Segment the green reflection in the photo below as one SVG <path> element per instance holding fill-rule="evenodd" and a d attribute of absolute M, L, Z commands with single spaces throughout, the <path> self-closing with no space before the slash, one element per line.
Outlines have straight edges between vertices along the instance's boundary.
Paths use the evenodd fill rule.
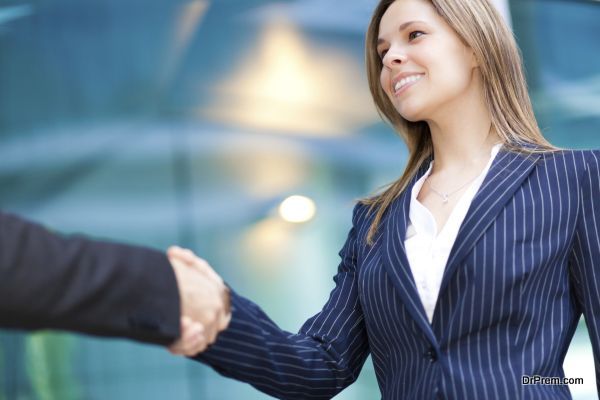
<path fill-rule="evenodd" d="M 42 332 L 27 336 L 25 351 L 25 368 L 30 382 L 37 399 L 42 400 L 66 400 L 82 398 L 82 391 L 73 372 L 73 357 L 74 343 L 73 338 L 65 334 Z"/>

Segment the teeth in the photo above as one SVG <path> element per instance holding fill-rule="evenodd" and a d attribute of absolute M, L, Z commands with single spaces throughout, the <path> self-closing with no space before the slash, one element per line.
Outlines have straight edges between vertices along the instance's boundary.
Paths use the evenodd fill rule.
<path fill-rule="evenodd" d="M 402 87 L 409 83 L 414 82 L 420 79 L 421 79 L 422 75 L 413 75 L 402 79 L 395 84 L 394 89 L 396 91 L 400 90 Z"/>

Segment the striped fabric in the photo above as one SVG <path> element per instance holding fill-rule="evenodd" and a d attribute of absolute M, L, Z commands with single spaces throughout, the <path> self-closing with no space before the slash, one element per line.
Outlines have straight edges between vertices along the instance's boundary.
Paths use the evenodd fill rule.
<path fill-rule="evenodd" d="M 431 162 L 429 167 L 423 175 L 412 185 L 409 209 L 409 220 L 404 241 L 404 247 L 418 291 L 419 297 L 426 312 L 428 320 L 432 322 L 438 296 L 438 292 L 449 255 L 461 225 L 467 213 L 472 201 L 482 184 L 502 144 L 498 143 L 491 148 L 489 160 L 479 174 L 458 197 L 454 205 L 448 204 L 443 207 L 453 207 L 447 219 L 440 230 L 433 214 L 418 199 L 420 191 L 433 168 L 434 161 Z"/>
<path fill-rule="evenodd" d="M 572 150 L 528 156 L 509 151 L 503 147 L 497 155 L 461 226 L 446 266 L 432 323 L 429 323 L 419 298 L 403 245 L 408 219 L 411 187 L 426 170 L 430 160 L 425 161 L 409 186 L 389 208 L 373 247 L 364 242 L 372 217 L 361 204 L 354 207 L 352 228 L 340 253 L 341 260 L 330 297 L 320 313 L 309 319 L 296 334 L 283 331 L 253 303 L 233 292 L 233 317 L 229 328 L 220 335 L 216 343 L 194 359 L 211 366 L 223 375 L 247 382 L 264 392 L 281 399 L 328 399 L 355 381 L 367 356 L 371 354 L 381 393 L 372 396 L 387 399 L 499 399 L 572 399 L 567 385 L 522 385 L 522 376 L 563 377 L 563 360 L 582 312 L 588 325 L 595 356 L 597 379 L 600 368 L 600 186 L 600 150 Z"/>

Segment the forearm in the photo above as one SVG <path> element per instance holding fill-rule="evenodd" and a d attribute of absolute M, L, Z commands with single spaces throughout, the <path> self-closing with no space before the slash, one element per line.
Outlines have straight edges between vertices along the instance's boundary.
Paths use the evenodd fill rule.
<path fill-rule="evenodd" d="M 333 330 L 331 334 L 343 336 L 329 336 L 320 332 L 330 329 L 319 329 L 322 316 L 316 316 L 305 323 L 299 334 L 294 334 L 281 330 L 259 307 L 232 291 L 231 295 L 232 307 L 232 317 L 229 327 L 219 334 L 216 343 L 207 350 L 194 358 L 211 366 L 222 375 L 249 383 L 261 391 L 281 399 L 305 399 L 310 398 L 329 399 L 356 380 L 368 352 L 367 342 L 362 327 L 362 318 L 349 314 L 339 321 L 341 325 Z M 348 349 L 349 354 L 344 349 Z"/>
<path fill-rule="evenodd" d="M 30 329 L 60 329 L 105 336 L 118 336 L 151 343 L 170 344 L 179 334 L 179 296 L 174 275 L 165 254 L 145 248 L 91 240 L 83 237 L 63 237 L 49 232 L 40 226 L 6 214 L 0 214 L 0 326 L 7 328 Z"/>

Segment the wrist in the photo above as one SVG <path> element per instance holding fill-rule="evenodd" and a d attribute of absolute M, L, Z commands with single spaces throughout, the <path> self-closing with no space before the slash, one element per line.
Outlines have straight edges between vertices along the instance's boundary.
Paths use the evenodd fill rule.
<path fill-rule="evenodd" d="M 222 293 L 223 313 L 223 318 L 221 322 L 219 331 L 223 331 L 228 327 L 232 317 L 231 302 L 231 293 L 230 289 L 226 284 L 223 287 Z"/>
<path fill-rule="evenodd" d="M 231 313 L 231 292 L 228 286 L 225 285 L 223 291 L 223 295 L 222 295 L 224 307 L 225 315 L 230 315 Z"/>

